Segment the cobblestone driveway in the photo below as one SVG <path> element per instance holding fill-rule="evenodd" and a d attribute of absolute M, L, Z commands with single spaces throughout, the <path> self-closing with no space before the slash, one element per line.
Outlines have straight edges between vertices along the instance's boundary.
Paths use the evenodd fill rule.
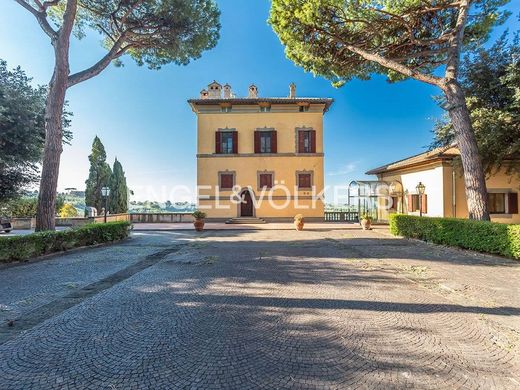
<path fill-rule="evenodd" d="M 194 388 L 207 389 L 288 388 L 337 389 L 360 388 L 476 388 L 519 389 L 520 383 L 519 337 L 520 333 L 520 266 L 511 261 L 395 239 L 376 232 L 340 231 L 229 231 L 196 233 L 142 233 L 127 242 L 111 247 L 69 254 L 52 260 L 0 270 L 0 286 L 15 274 L 21 279 L 35 280 L 48 261 L 67 264 L 76 259 L 86 262 L 102 253 L 105 261 L 97 264 L 98 272 L 129 261 L 129 266 L 147 258 L 147 266 L 46 319 L 0 344 L 0 389 L 57 388 L 125 389 Z M 63 281 L 40 273 L 40 286 L 71 281 L 71 268 L 65 267 Z M 32 290 L 20 282 L 8 286 L 18 300 Z M 0 287 L 2 303 L 9 291 Z M 20 322 L 32 312 L 20 311 Z M 85 288 L 87 278 L 75 288 Z M 52 272 L 60 275 L 59 265 Z M 64 295 L 58 291 L 52 297 Z"/>

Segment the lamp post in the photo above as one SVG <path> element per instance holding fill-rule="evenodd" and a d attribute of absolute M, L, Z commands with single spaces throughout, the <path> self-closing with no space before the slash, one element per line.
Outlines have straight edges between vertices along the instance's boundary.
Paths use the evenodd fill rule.
<path fill-rule="evenodd" d="M 105 186 L 101 188 L 101 193 L 105 200 L 104 215 L 104 223 L 108 222 L 107 221 L 107 216 L 108 202 L 108 198 L 110 194 L 110 188 L 106 186 Z"/>
<path fill-rule="evenodd" d="M 419 182 L 416 187 L 416 190 L 419 196 L 419 211 L 421 218 L 422 216 L 422 199 L 423 195 L 425 192 L 425 185 L 421 182 Z"/>

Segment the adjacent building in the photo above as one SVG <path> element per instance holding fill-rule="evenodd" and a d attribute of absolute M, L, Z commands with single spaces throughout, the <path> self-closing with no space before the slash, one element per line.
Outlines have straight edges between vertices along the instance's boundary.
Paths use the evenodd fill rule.
<path fill-rule="evenodd" d="M 460 163 L 460 152 L 456 147 L 452 146 L 437 149 L 423 153 L 370 170 L 365 174 L 377 176 L 379 184 L 371 187 L 380 189 L 378 199 L 377 217 L 381 220 L 386 220 L 389 213 L 395 212 L 436 217 L 447 217 L 468 218 L 468 214 L 464 180 Z M 508 169 L 507 165 L 487 177 L 488 202 L 492 221 L 506 223 L 520 223 L 518 192 L 520 188 L 520 181 L 517 175 L 508 174 Z M 519 160 L 509 160 L 509 164 L 518 164 Z M 424 187 L 418 187 L 420 182 Z"/>
<path fill-rule="evenodd" d="M 296 97 L 296 85 L 290 84 L 289 97 L 260 97 L 256 85 L 249 86 L 247 97 L 236 97 L 229 85 L 222 85 L 215 81 L 201 91 L 199 99 L 189 99 L 188 103 L 197 116 L 197 161 L 198 207 L 204 210 L 210 219 L 248 218 L 255 217 L 270 220 L 291 220 L 295 214 L 302 214 L 308 219 L 323 219 L 324 205 L 321 197 L 324 185 L 323 117 L 334 101 L 328 98 Z"/>

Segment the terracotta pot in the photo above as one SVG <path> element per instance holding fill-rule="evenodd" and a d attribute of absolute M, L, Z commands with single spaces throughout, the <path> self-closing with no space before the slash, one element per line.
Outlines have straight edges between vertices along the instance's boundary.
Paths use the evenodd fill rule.
<path fill-rule="evenodd" d="M 363 230 L 371 230 L 371 220 L 367 219 L 362 219 L 361 221 L 361 225 Z"/>
<path fill-rule="evenodd" d="M 297 231 L 302 231 L 304 226 L 304 222 L 302 221 L 295 221 L 294 224 Z"/>
<path fill-rule="evenodd" d="M 196 231 L 203 231 L 205 223 L 203 219 L 197 219 L 193 222 Z"/>

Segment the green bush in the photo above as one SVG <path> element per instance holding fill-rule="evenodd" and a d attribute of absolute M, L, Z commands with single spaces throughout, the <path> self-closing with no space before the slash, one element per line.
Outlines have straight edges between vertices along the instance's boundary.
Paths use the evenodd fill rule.
<path fill-rule="evenodd" d="M 23 236 L 3 237 L 0 238 L 0 262 L 8 262 L 26 260 L 30 258 L 56 252 L 65 251 L 74 248 L 121 240 L 127 237 L 131 226 L 129 222 L 124 221 L 122 222 L 115 222 L 92 224 L 87 225 L 77 228 L 60 231 L 53 231 L 39 232 Z"/>
<path fill-rule="evenodd" d="M 392 234 L 439 244 L 458 247 L 486 253 L 497 254 L 520 259 L 520 225 L 511 225 L 489 222 L 463 219 L 420 217 L 393 213 L 390 217 L 390 230 Z"/>

